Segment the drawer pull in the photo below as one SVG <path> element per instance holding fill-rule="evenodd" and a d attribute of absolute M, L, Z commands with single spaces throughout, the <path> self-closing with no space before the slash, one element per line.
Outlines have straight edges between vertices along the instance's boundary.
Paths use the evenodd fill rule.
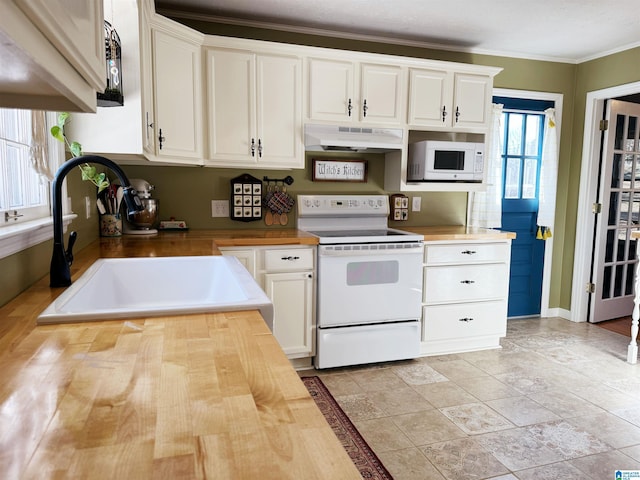
<path fill-rule="evenodd" d="M 298 256 L 284 256 L 286 257 L 281 257 L 281 260 L 290 261 L 294 261 L 300 259 L 300 257 Z"/>
<path fill-rule="evenodd" d="M 463 280 L 461 281 L 460 282 L 460 283 L 465 284 L 473 284 L 476 282 L 473 280 Z"/>
<path fill-rule="evenodd" d="M 471 255 L 475 254 L 478 252 L 471 250 L 465 250 L 461 252 L 462 254 Z"/>
<path fill-rule="evenodd" d="M 460 318 L 459 321 L 462 322 L 468 323 L 469 322 L 473 321 L 474 319 L 470 317 L 463 317 L 465 318 Z"/>

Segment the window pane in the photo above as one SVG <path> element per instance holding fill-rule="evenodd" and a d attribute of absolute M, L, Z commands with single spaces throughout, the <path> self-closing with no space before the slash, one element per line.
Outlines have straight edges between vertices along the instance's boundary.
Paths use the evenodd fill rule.
<path fill-rule="evenodd" d="M 524 115 L 521 114 L 509 113 L 508 132 L 508 140 L 507 155 L 521 155 L 522 151 L 522 139 L 523 119 Z"/>
<path fill-rule="evenodd" d="M 508 158 L 506 163 L 505 176 L 505 189 L 504 198 L 509 199 L 515 199 L 520 198 L 520 160 L 515 158 Z"/>
<path fill-rule="evenodd" d="M 522 186 L 522 198 L 529 199 L 536 198 L 537 169 L 537 159 L 525 159 L 524 164 L 524 168 Z"/>
<path fill-rule="evenodd" d="M 533 115 L 527 115 L 526 126 L 526 138 L 525 155 L 530 156 L 537 156 L 539 151 L 540 123 L 540 117 Z"/>

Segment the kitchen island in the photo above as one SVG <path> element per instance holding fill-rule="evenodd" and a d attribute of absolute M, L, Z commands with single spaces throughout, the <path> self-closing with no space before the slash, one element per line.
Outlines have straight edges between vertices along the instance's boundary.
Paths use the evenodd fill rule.
<path fill-rule="evenodd" d="M 0 471 L 2 478 L 227 478 L 231 479 L 250 478 L 362 478 L 257 311 L 142 318 L 36 327 L 36 316 L 65 289 L 49 289 L 47 276 L 0 309 L 0 366 L 3 380 L 0 392 Z M 100 239 L 76 254 L 71 277 L 75 280 L 96 258 L 128 256 L 210 255 L 219 254 L 213 232 L 181 232 L 141 238 Z M 307 234 L 293 230 L 286 233 L 253 235 L 251 242 L 264 235 L 267 242 L 314 242 Z M 131 279 L 133 289 L 139 279 Z"/>

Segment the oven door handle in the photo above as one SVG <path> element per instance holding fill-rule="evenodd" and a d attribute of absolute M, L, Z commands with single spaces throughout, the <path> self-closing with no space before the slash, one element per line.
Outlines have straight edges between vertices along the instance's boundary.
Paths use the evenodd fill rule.
<path fill-rule="evenodd" d="M 321 247 L 318 252 L 318 256 L 333 257 L 371 256 L 379 257 L 384 256 L 393 256 L 410 254 L 417 255 L 415 254 L 422 255 L 423 251 L 423 247 L 412 247 L 404 249 L 399 248 L 397 249 L 381 249 L 343 250 L 327 249 Z"/>

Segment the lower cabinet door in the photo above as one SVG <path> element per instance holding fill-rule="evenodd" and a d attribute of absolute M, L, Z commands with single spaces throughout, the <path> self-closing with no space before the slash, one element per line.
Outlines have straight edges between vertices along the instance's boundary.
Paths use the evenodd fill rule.
<path fill-rule="evenodd" d="M 507 304 L 505 300 L 499 301 L 463 303 L 442 305 L 425 306 L 423 313 L 423 341 L 430 341 L 450 339 L 462 339 L 472 337 L 495 335 L 500 336 L 506 335 L 506 312 Z"/>
<path fill-rule="evenodd" d="M 308 357 L 314 354 L 313 333 L 313 273 L 306 272 L 268 273 L 264 275 L 264 290 L 273 303 L 274 311 L 273 333 L 286 355 L 290 358 Z"/>

